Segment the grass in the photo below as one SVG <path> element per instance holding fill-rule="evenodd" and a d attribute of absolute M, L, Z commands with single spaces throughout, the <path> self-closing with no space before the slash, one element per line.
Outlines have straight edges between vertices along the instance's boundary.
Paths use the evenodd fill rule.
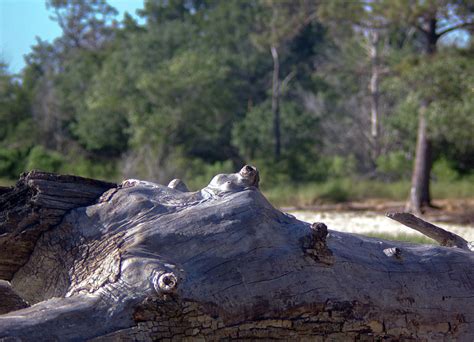
<path fill-rule="evenodd" d="M 377 199 L 403 201 L 407 199 L 409 193 L 410 185 L 410 181 L 403 181 L 387 183 L 382 181 L 352 180 L 344 177 L 344 179 L 332 180 L 322 183 L 294 184 L 284 184 L 266 188 L 263 185 L 263 192 L 272 203 L 277 206 L 308 207 L 318 204 L 325 203 L 338 203 L 350 201 L 359 201 L 367 199 Z M 432 197 L 436 199 L 463 198 L 471 198 L 474 191 L 474 181 L 471 177 L 469 178 L 449 182 L 445 181 L 431 182 Z"/>
<path fill-rule="evenodd" d="M 395 234 L 373 233 L 367 233 L 363 234 L 360 235 L 362 235 L 370 237 L 378 238 L 386 240 L 397 241 L 407 242 L 420 244 L 424 244 L 437 245 L 437 243 L 433 240 L 427 237 L 421 236 L 402 233 Z"/>
<path fill-rule="evenodd" d="M 469 177 L 467 178 L 450 182 L 432 182 L 432 194 L 433 198 L 445 199 L 454 198 L 472 198 L 474 193 L 474 177 Z"/>
<path fill-rule="evenodd" d="M 0 186 L 6 187 L 14 185 L 17 182 L 14 180 L 4 178 L 0 178 Z"/>

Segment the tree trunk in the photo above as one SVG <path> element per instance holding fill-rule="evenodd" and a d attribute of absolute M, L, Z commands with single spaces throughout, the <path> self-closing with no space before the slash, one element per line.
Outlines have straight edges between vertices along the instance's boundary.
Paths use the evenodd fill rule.
<path fill-rule="evenodd" d="M 429 103 L 429 99 L 424 99 L 420 105 L 419 116 L 416 151 L 409 198 L 406 205 L 406 210 L 415 213 L 420 213 L 423 206 L 431 206 L 430 183 L 430 179 L 432 163 L 432 145 L 428 134 L 426 114 L 427 108 Z M 437 21 L 434 17 L 426 21 L 424 32 L 426 40 L 425 53 L 427 58 L 437 53 L 437 42 L 440 36 L 436 34 Z"/>
<path fill-rule="evenodd" d="M 0 253 L 1 276 L 0 295 L 0 339 L 28 341 L 49 340 L 69 341 L 182 340 L 278 339 L 347 341 L 352 340 L 449 340 L 474 341 L 474 309 L 471 304 L 474 287 L 474 253 L 466 249 L 436 246 L 413 245 L 327 230 L 326 225 L 305 223 L 275 209 L 258 190 L 258 171 L 246 165 L 238 174 L 217 175 L 206 188 L 193 193 L 138 180 L 128 180 L 96 197 L 112 185 L 106 183 L 41 173 L 31 173 L 23 177 L 14 189 L 2 191 L 0 237 L 2 247 L 16 245 L 6 253 Z M 409 218 L 408 225 L 421 225 L 419 220 Z M 444 236 L 438 227 L 433 236 Z"/>
<path fill-rule="evenodd" d="M 431 143 L 427 135 L 427 125 L 425 113 L 427 105 L 423 104 L 420 110 L 419 115 L 418 132 L 414 167 L 412 177 L 409 201 L 408 202 L 406 208 L 407 211 L 417 213 L 421 213 L 421 208 L 424 206 L 428 206 L 431 204 L 430 191 L 429 185 L 430 185 L 431 159 Z"/>
<path fill-rule="evenodd" d="M 370 43 L 369 52 L 370 50 L 371 68 L 371 76 L 369 86 L 370 97 L 371 119 L 371 126 L 372 148 L 372 158 L 375 164 L 380 152 L 379 135 L 379 84 L 380 72 L 378 48 L 379 34 L 377 31 L 371 31 L 369 39 Z"/>
<path fill-rule="evenodd" d="M 275 145 L 274 156 L 276 161 L 280 160 L 281 152 L 281 142 L 280 119 L 280 108 L 279 104 L 280 100 L 280 91 L 279 68 L 279 60 L 278 51 L 275 46 L 271 46 L 271 51 L 273 62 L 272 92 L 272 107 L 273 125 Z"/>

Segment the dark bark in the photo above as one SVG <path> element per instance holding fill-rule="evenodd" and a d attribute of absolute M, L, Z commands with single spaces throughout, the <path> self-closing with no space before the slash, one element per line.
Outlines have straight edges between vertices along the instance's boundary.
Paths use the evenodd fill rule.
<path fill-rule="evenodd" d="M 437 42 L 439 38 L 439 36 L 436 31 L 437 27 L 437 23 L 438 23 L 436 18 L 432 18 L 427 21 L 426 27 L 427 29 L 425 33 L 426 39 L 427 40 L 426 53 L 428 55 L 434 55 L 437 51 Z"/>

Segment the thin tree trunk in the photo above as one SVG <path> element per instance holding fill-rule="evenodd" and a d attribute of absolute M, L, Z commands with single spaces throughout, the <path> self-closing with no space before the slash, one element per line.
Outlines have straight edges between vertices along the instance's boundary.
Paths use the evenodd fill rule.
<path fill-rule="evenodd" d="M 427 135 L 426 108 L 427 106 L 425 101 L 421 106 L 419 114 L 418 132 L 416 149 L 416 153 L 412 178 L 409 200 L 406 207 L 407 211 L 416 213 L 420 213 L 423 206 L 429 206 L 431 202 L 429 185 L 431 168 L 431 143 Z"/>
<path fill-rule="evenodd" d="M 429 103 L 429 99 L 423 99 L 420 105 L 416 152 L 414 167 L 412 177 L 412 181 L 409 198 L 406 205 L 406 210 L 415 213 L 420 213 L 423 206 L 431 206 L 430 183 L 430 178 L 432 163 L 432 145 L 428 135 L 426 116 L 426 111 Z M 434 17 L 426 21 L 424 32 L 426 40 L 425 53 L 427 57 L 434 55 L 437 51 L 437 43 L 439 36 L 436 32 L 437 21 Z"/>
<path fill-rule="evenodd" d="M 379 139 L 379 78 L 380 74 L 379 69 L 379 57 L 378 52 L 377 45 L 379 38 L 379 33 L 375 31 L 370 33 L 370 47 L 369 47 L 371 62 L 371 75 L 369 87 L 370 95 L 371 119 L 371 126 L 372 148 L 372 157 L 374 164 L 380 152 Z"/>
<path fill-rule="evenodd" d="M 271 52 L 273 60 L 273 67 L 272 90 L 272 104 L 273 126 L 274 131 L 275 147 L 274 156 L 276 161 L 280 160 L 281 150 L 281 141 L 280 118 L 280 111 L 279 104 L 280 92 L 279 69 L 279 59 L 278 52 L 276 46 L 272 45 L 271 48 Z"/>

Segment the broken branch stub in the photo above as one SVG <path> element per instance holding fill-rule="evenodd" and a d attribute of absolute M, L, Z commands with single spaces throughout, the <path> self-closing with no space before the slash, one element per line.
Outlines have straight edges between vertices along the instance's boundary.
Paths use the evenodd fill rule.
<path fill-rule="evenodd" d="M 157 273 L 153 278 L 153 286 L 157 293 L 171 293 L 176 291 L 177 289 L 178 279 L 175 274 L 174 275 L 171 271 L 166 273 Z"/>
<path fill-rule="evenodd" d="M 311 230 L 311 234 L 303 239 L 303 246 L 304 252 L 316 261 L 328 265 L 332 265 L 334 261 L 333 255 L 327 245 L 326 239 L 328 235 L 328 231 L 327 227 L 324 223 L 318 222 L 314 223 L 310 226 Z"/>
<path fill-rule="evenodd" d="M 402 212 L 397 212 L 393 213 L 387 213 L 386 216 L 407 226 L 414 229 L 437 242 L 442 246 L 451 247 L 455 247 L 460 248 L 464 250 L 471 250 L 468 241 L 459 236 L 455 234 L 421 219 L 410 213 Z"/>
<path fill-rule="evenodd" d="M 180 179 L 173 179 L 168 185 L 168 187 L 184 192 L 189 192 L 188 188 L 184 182 Z"/>
<path fill-rule="evenodd" d="M 384 254 L 389 257 L 395 257 L 395 258 L 400 260 L 402 257 L 402 252 L 400 248 L 396 247 L 391 247 L 383 250 Z"/>

